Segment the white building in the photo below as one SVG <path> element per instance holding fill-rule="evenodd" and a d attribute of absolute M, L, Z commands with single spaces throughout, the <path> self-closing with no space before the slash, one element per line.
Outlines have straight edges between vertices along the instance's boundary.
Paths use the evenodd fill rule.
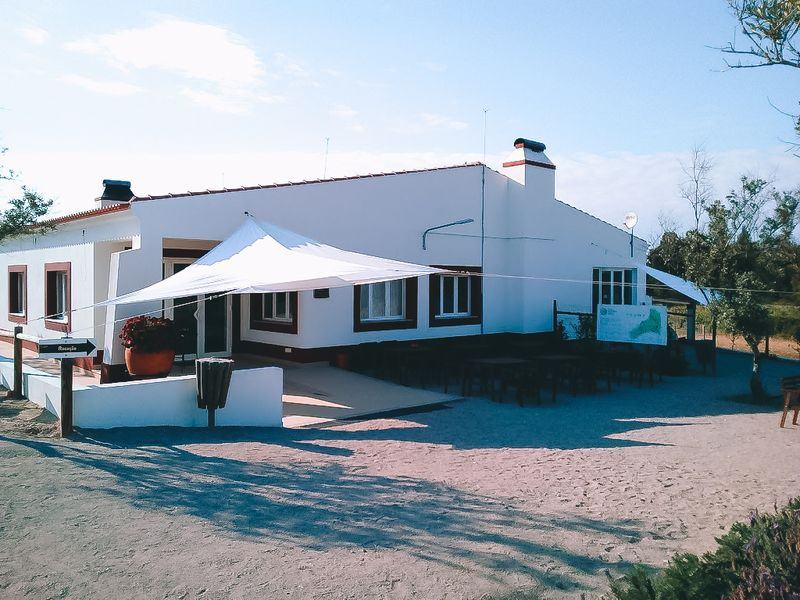
<path fill-rule="evenodd" d="M 431 169 L 242 188 L 139 197 L 132 196 L 128 182 L 107 181 L 94 209 L 52 220 L 55 229 L 43 235 L 19 237 L 4 244 L 2 258 L 7 274 L 8 293 L 0 294 L 0 327 L 7 330 L 20 323 L 28 334 L 51 338 L 71 333 L 78 337 L 95 337 L 102 346 L 103 380 L 118 379 L 123 373 L 123 353 L 117 337 L 125 316 L 163 309 L 185 332 L 186 355 L 230 354 L 238 352 L 273 354 L 296 360 L 318 360 L 343 347 L 380 340 L 404 340 L 512 332 L 523 333 L 550 332 L 553 326 L 553 301 L 576 310 L 590 311 L 600 298 L 603 303 L 645 303 L 645 277 L 635 266 L 645 262 L 647 246 L 643 240 L 555 199 L 555 167 L 544 153 L 545 145 L 520 138 L 499 173 L 479 163 Z M 477 274 L 458 278 L 438 276 L 365 286 L 273 295 L 234 296 L 172 308 L 197 298 L 180 299 L 164 303 L 86 309 L 97 302 L 144 287 L 183 268 L 239 227 L 246 211 L 263 220 L 344 249 L 421 264 L 452 267 Z"/>

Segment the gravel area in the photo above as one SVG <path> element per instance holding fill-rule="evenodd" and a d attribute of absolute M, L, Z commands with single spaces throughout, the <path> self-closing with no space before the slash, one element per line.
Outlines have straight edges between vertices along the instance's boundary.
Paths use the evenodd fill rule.
<path fill-rule="evenodd" d="M 759 407 L 734 400 L 747 388 L 748 356 L 723 353 L 718 377 L 667 378 L 652 388 L 624 384 L 611 393 L 560 397 L 557 403 L 523 408 L 474 398 L 436 410 L 317 429 L 284 430 L 230 429 L 207 432 L 164 428 L 83 432 L 73 440 L 53 439 L 19 424 L 38 417 L 0 399 L 0 596 L 4 598 L 288 598 L 292 599 L 463 598 L 592 598 L 605 588 L 605 570 L 616 572 L 638 561 L 661 567 L 673 552 L 711 549 L 715 537 L 754 508 L 766 510 L 800 492 L 800 428 L 779 429 L 777 406 Z M 778 377 L 800 372 L 799 363 L 768 361 L 764 368 L 768 387 L 777 393 Z"/>

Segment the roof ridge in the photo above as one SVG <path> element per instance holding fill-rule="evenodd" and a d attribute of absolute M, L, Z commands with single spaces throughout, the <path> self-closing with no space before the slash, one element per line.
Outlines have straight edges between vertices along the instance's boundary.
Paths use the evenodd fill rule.
<path fill-rule="evenodd" d="M 484 166 L 482 162 L 476 161 L 456 165 L 452 165 L 396 171 L 382 172 L 348 176 L 335 177 L 294 182 L 284 182 L 227 188 L 199 191 L 189 191 L 181 193 L 170 193 L 157 195 L 135 196 L 131 199 L 132 202 L 172 198 L 245 191 L 250 191 L 260 189 L 266 189 L 332 182 L 410 174 L 429 172 L 469 167 Z"/>

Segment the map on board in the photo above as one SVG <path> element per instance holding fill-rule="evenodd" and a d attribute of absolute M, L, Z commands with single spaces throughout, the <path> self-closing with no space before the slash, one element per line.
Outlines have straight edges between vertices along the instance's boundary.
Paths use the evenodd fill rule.
<path fill-rule="evenodd" d="M 665 306 L 641 305 L 599 305 L 597 319 L 597 339 L 603 341 L 621 342 L 660 345 L 667 345 L 667 311 Z"/>

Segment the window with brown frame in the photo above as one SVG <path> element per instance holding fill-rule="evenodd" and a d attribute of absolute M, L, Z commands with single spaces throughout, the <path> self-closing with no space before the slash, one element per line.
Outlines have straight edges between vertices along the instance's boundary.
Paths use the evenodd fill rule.
<path fill-rule="evenodd" d="M 23 324 L 27 323 L 27 266 L 23 265 L 10 265 L 8 269 L 9 299 L 8 320 L 15 323 Z"/>
<path fill-rule="evenodd" d="M 480 324 L 482 319 L 482 298 L 481 277 L 477 275 L 471 275 L 467 273 L 480 273 L 481 269 L 477 267 L 455 266 L 436 266 L 461 273 L 457 275 L 439 274 L 429 276 L 429 326 L 434 327 L 468 325 Z"/>
<path fill-rule="evenodd" d="M 250 294 L 250 328 L 256 330 L 295 334 L 298 332 L 298 292 L 275 292 L 277 293 Z"/>
<path fill-rule="evenodd" d="M 402 329 L 412 329 L 417 327 L 418 285 L 417 277 L 398 280 L 354 286 L 354 332 Z"/>
<path fill-rule="evenodd" d="M 69 333 L 71 326 L 71 262 L 45 264 L 45 327 L 51 330 Z"/>

